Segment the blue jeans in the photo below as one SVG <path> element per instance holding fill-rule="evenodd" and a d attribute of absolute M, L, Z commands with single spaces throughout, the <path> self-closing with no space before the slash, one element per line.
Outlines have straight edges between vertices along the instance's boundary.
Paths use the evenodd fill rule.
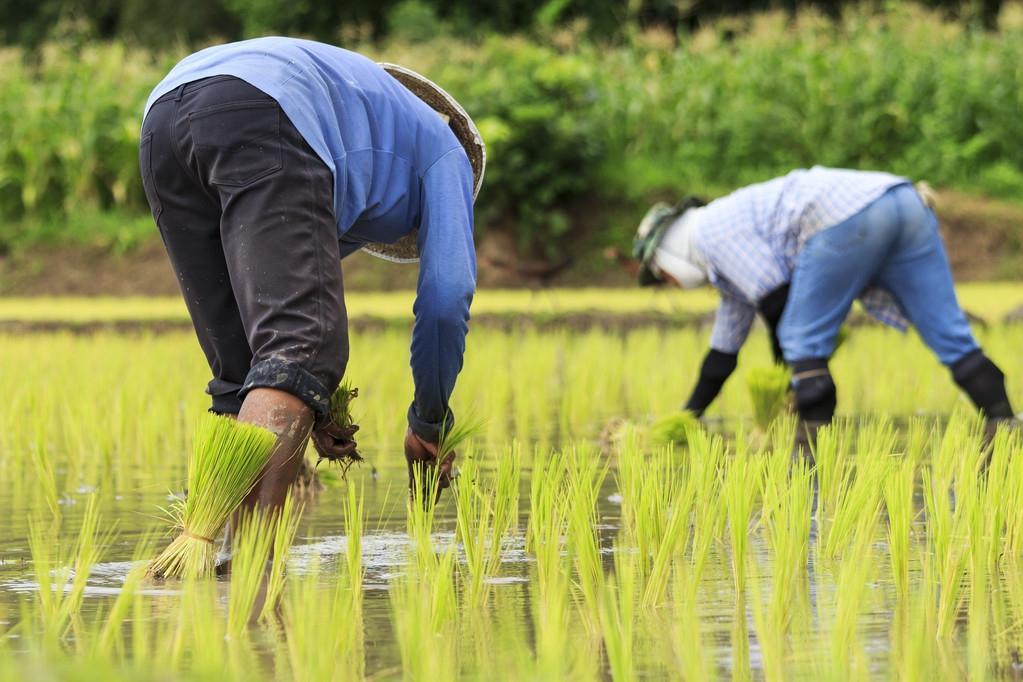
<path fill-rule="evenodd" d="M 788 299 L 777 333 L 787 363 L 813 359 L 826 359 L 833 353 L 838 332 L 854 301 L 866 287 L 877 286 L 892 292 L 925 343 L 947 367 L 978 348 L 966 318 L 957 301 L 947 257 L 939 234 L 936 216 L 924 203 L 911 185 L 904 184 L 892 188 L 856 215 L 811 237 L 797 257 Z"/>

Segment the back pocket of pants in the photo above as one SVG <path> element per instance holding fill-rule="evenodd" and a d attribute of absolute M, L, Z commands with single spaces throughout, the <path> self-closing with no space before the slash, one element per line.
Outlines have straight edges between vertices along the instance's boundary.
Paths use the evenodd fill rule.
<path fill-rule="evenodd" d="M 152 158 L 153 132 L 145 133 L 140 143 L 139 160 L 144 193 L 151 210 L 154 219 L 158 224 L 163 208 L 155 185 Z"/>
<path fill-rule="evenodd" d="M 191 133 L 196 155 L 211 184 L 230 186 L 244 186 L 276 172 L 282 168 L 282 154 L 280 134 L 280 108 L 276 101 L 268 98 L 227 103 L 198 110 L 189 114 Z"/>

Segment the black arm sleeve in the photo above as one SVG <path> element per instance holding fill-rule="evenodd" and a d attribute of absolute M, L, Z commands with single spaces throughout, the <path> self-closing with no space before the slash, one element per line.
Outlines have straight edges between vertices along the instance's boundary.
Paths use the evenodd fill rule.
<path fill-rule="evenodd" d="M 772 291 L 759 302 L 757 307 L 770 333 L 774 361 L 778 364 L 784 364 L 784 358 L 778 335 L 778 326 L 785 308 L 789 291 L 789 284 L 787 283 Z"/>
<path fill-rule="evenodd" d="M 700 416 L 710 404 L 718 395 L 724 383 L 737 366 L 737 354 L 726 353 L 711 349 L 705 357 L 701 367 L 700 376 L 692 393 L 684 408 Z"/>

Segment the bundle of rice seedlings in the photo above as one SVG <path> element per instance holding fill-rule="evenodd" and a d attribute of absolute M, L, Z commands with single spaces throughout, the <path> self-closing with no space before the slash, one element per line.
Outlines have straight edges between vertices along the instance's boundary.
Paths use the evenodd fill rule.
<path fill-rule="evenodd" d="M 149 575 L 155 577 L 196 578 L 214 576 L 217 552 L 216 539 L 231 515 L 239 506 L 256 483 L 274 448 L 276 436 L 266 429 L 208 413 L 200 419 L 196 430 L 192 454 L 189 463 L 187 498 L 171 508 L 170 512 L 181 532 L 149 567 Z"/>
<path fill-rule="evenodd" d="M 332 423 L 343 428 L 349 428 L 354 426 L 351 410 L 351 403 L 358 395 L 358 388 L 352 386 L 347 379 L 340 384 L 332 395 L 329 404 L 329 411 Z"/>
<path fill-rule="evenodd" d="M 689 439 L 689 434 L 695 429 L 700 429 L 699 419 L 691 412 L 686 410 L 660 418 L 650 426 L 650 436 L 653 444 L 664 445 L 670 444 L 681 445 L 686 445 Z"/>
<path fill-rule="evenodd" d="M 785 407 L 791 379 L 790 373 L 787 367 L 782 366 L 759 367 L 751 370 L 747 377 L 747 383 L 753 407 L 754 421 L 759 428 L 766 431 L 771 423 L 782 411 Z"/>
<path fill-rule="evenodd" d="M 443 462 L 453 453 L 469 440 L 480 435 L 483 429 L 483 421 L 470 416 L 442 429 L 440 435 L 438 446 L 438 461 Z"/>
<path fill-rule="evenodd" d="M 351 411 L 351 403 L 358 395 L 358 390 L 346 380 L 339 385 L 330 398 L 328 410 L 329 425 L 313 433 L 313 441 L 319 454 L 317 464 L 324 459 L 339 465 L 342 480 L 346 477 L 348 470 L 353 463 L 365 461 L 358 451 L 354 437 L 359 428 L 354 422 Z M 344 451 L 339 454 L 334 448 L 339 444 L 345 446 Z M 325 439 L 321 443 L 320 438 Z"/>

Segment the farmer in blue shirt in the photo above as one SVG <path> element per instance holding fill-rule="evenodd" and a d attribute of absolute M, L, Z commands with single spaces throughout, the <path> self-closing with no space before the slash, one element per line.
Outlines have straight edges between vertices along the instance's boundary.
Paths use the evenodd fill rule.
<path fill-rule="evenodd" d="M 700 376 L 685 409 L 701 416 L 737 365 L 737 355 L 758 312 L 769 328 L 776 360 L 792 367 L 795 402 L 801 422 L 797 432 L 796 450 L 811 447 L 818 427 L 832 419 L 838 394 L 828 367 L 841 326 L 856 298 L 877 320 L 903 331 L 912 323 L 925 343 L 950 370 L 953 378 L 989 420 L 989 430 L 1013 417 L 1002 372 L 980 348 L 959 305 L 935 214 L 910 181 L 891 174 L 813 167 L 741 189 L 706 205 L 692 200 L 673 208 L 663 204 L 653 206 L 641 223 L 635 243 L 641 285 L 670 282 L 688 289 L 709 283 L 719 290 L 721 299 Z"/>
<path fill-rule="evenodd" d="M 139 150 L 144 189 L 213 375 L 208 387 L 213 411 L 262 425 L 278 434 L 278 447 L 250 502 L 278 506 L 295 477 L 310 432 L 320 455 L 334 459 L 357 458 L 352 432 L 329 423 L 327 404 L 345 371 L 349 345 L 340 259 L 360 249 L 387 260 L 420 263 L 410 357 L 416 393 L 409 407 L 405 449 L 411 475 L 413 462 L 439 467 L 440 487 L 448 485 L 453 455 L 437 462 L 439 432 L 453 421 L 448 405 L 462 362 L 476 276 L 472 206 L 481 184 L 485 162 L 484 144 L 467 113 L 439 87 L 409 69 L 375 62 L 349 51 L 315 42 L 275 37 L 210 47 L 182 60 L 153 91 L 146 106 Z"/>

